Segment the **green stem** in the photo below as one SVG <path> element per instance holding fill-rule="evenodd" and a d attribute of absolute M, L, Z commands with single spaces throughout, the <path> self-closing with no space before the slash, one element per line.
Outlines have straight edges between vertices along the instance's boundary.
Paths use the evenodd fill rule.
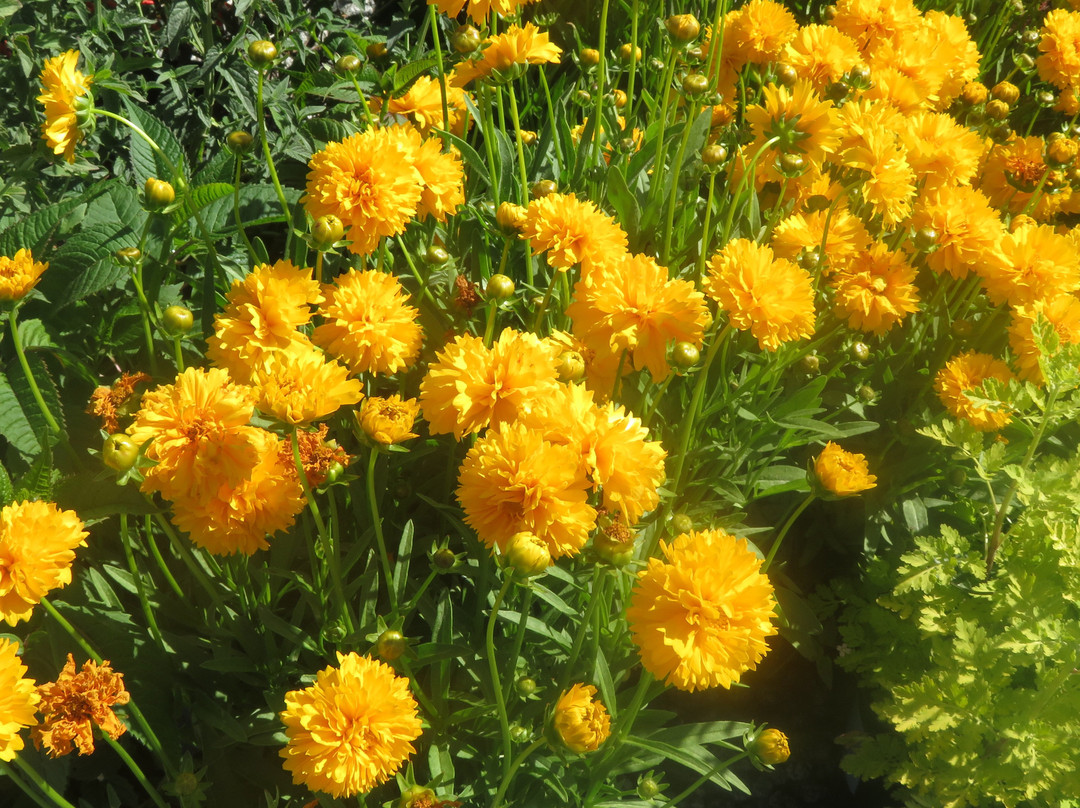
<path fill-rule="evenodd" d="M 140 257 L 137 267 L 133 269 L 132 277 L 138 299 L 146 346 L 148 359 L 152 375 L 156 376 L 158 372 L 157 363 L 157 358 L 151 325 L 151 308 L 144 289 L 142 274 L 143 262 Z"/>
<path fill-rule="evenodd" d="M 551 267 L 552 276 L 544 296 L 538 308 L 535 316 L 532 331 L 539 333 L 540 326 L 546 313 L 553 291 L 558 281 L 559 274 L 564 274 L 559 270 Z"/>
<path fill-rule="evenodd" d="M 635 87 L 637 67 L 637 50 L 639 18 L 639 0 L 633 0 L 631 16 L 630 61 L 628 68 L 627 99 L 627 112 L 632 114 L 635 104 Z M 632 121 L 632 116 L 628 115 Z"/>
<path fill-rule="evenodd" d="M 664 142 L 667 120 L 671 84 L 674 74 L 676 58 L 674 50 L 669 52 L 660 88 L 661 96 L 661 108 L 657 138 L 656 149 L 653 164 L 653 188 L 662 189 Z"/>
<path fill-rule="evenodd" d="M 603 105 L 606 75 L 606 38 L 610 0 L 603 0 L 599 28 L 599 41 L 597 49 L 599 54 L 599 61 L 596 67 L 596 103 L 594 112 L 595 118 L 591 148 L 592 164 L 599 165 L 601 131 L 603 127 Z"/>
<path fill-rule="evenodd" d="M 511 675 L 516 672 L 517 661 L 519 657 L 523 643 L 526 631 L 526 627 L 534 589 L 530 586 L 525 588 L 520 606 L 520 614 L 518 626 L 515 635 L 513 647 L 509 658 Z"/>
<path fill-rule="evenodd" d="M 784 538 L 795 521 L 798 517 L 816 498 L 815 493 L 810 493 L 802 502 L 799 506 L 794 509 L 781 528 L 768 553 L 760 569 L 760 573 L 765 573 L 770 566 Z"/>
<path fill-rule="evenodd" d="M 316 250 L 316 260 L 314 270 L 314 276 L 317 283 L 322 283 L 324 256 L 323 250 Z"/>
<path fill-rule="evenodd" d="M 697 116 L 697 105 L 693 103 L 688 111 L 690 113 L 686 119 L 675 161 L 672 167 L 672 178 L 663 238 L 663 249 L 661 255 L 661 264 L 667 265 L 670 259 L 670 250 L 675 211 L 679 188 L 679 178 L 693 122 Z"/>
<path fill-rule="evenodd" d="M 710 780 L 715 775 L 730 768 L 735 763 L 749 755 L 749 751 L 743 751 L 725 760 L 720 762 L 697 780 L 681 792 L 664 803 L 660 808 L 672 808 Z"/>
<path fill-rule="evenodd" d="M 662 383 L 660 388 L 655 395 L 649 405 L 642 419 L 642 425 L 648 427 L 660 401 L 666 392 L 676 374 L 670 372 Z"/>
<path fill-rule="evenodd" d="M 206 574 L 200 567 L 188 548 L 171 527 L 163 515 L 155 510 L 154 516 L 159 526 L 166 533 L 171 545 L 189 570 L 210 597 L 216 609 L 220 609 L 223 605 L 222 599 Z"/>
<path fill-rule="evenodd" d="M 513 573 L 508 573 L 505 577 L 503 584 L 498 593 L 488 618 L 485 637 L 486 653 L 491 682 L 495 698 L 502 739 L 503 751 L 503 781 L 507 779 L 510 770 L 512 741 L 510 736 L 507 710 L 496 659 L 494 641 L 494 631 L 498 614 L 506 594 L 513 581 Z"/>
<path fill-rule="evenodd" d="M 510 103 L 511 118 L 515 129 L 516 148 L 521 185 L 521 204 L 527 206 L 529 202 L 529 188 L 527 170 L 524 154 L 524 148 L 521 133 L 521 129 L 516 93 L 512 83 L 507 86 Z"/>
<path fill-rule="evenodd" d="M 264 71 L 258 69 L 256 107 L 256 112 L 258 119 L 258 130 L 263 152 L 275 191 L 283 211 L 287 230 L 286 249 L 286 254 L 289 254 L 289 244 L 292 235 L 291 224 L 291 212 L 277 173 L 270 149 L 266 130 L 264 108 Z"/>
<path fill-rule="evenodd" d="M 729 204 L 721 241 L 723 245 L 726 242 L 732 226 L 736 207 L 748 180 L 752 181 L 756 171 L 756 165 L 763 154 L 770 148 L 779 141 L 779 137 L 773 137 L 763 143 L 752 159 L 737 187 L 736 191 L 731 197 Z"/>
<path fill-rule="evenodd" d="M 480 109 L 485 151 L 488 167 L 492 197 L 496 211 L 501 203 L 500 197 L 499 180 L 494 155 L 493 146 L 495 139 L 491 105 L 491 89 L 485 85 L 481 87 L 481 102 Z"/>
<path fill-rule="evenodd" d="M 166 166 L 170 173 L 172 180 L 179 186 L 179 190 L 185 190 L 187 185 L 178 168 L 155 141 L 139 126 L 125 117 L 105 109 L 94 107 L 93 115 L 101 115 L 118 121 L 129 127 L 145 141 Z"/>
<path fill-rule="evenodd" d="M 700 250 L 696 266 L 694 282 L 696 287 L 700 289 L 705 267 L 706 259 L 711 241 L 710 234 L 712 209 L 714 200 L 714 195 L 716 174 L 710 171 L 707 196 L 707 204 L 705 209 Z"/>
<path fill-rule="evenodd" d="M 141 769 L 119 742 L 103 732 L 102 737 L 120 757 L 139 783 L 144 789 L 158 808 L 169 808 L 168 804 L 154 786 L 150 783 Z"/>
<path fill-rule="evenodd" d="M 138 597 L 149 626 L 151 634 L 157 643 L 164 649 L 163 639 L 151 606 L 147 597 L 145 586 L 141 572 L 138 568 L 131 544 L 128 527 L 128 514 L 121 512 L 120 517 L 120 535 L 126 559 L 136 587 Z"/>
<path fill-rule="evenodd" d="M 588 629 L 592 623 L 594 613 L 598 607 L 600 598 L 598 590 L 603 567 L 597 563 L 594 568 L 589 591 L 587 594 L 588 602 L 585 613 L 579 623 L 571 649 L 559 680 L 558 690 L 561 692 L 565 690 L 570 681 Z"/>
<path fill-rule="evenodd" d="M 397 612 L 397 597 L 394 587 L 394 582 L 382 526 L 375 486 L 375 469 L 379 451 L 373 446 L 370 450 L 366 479 L 366 486 L 368 502 L 371 513 L 381 564 L 391 611 Z"/>
<path fill-rule="evenodd" d="M 484 335 L 483 339 L 485 347 L 490 348 L 492 343 L 497 316 L 498 304 L 497 300 L 491 299 L 488 304 L 486 318 Z"/>
<path fill-rule="evenodd" d="M 537 749 L 546 743 L 545 739 L 542 737 L 534 741 L 515 757 L 508 770 L 504 775 L 502 780 L 499 786 L 492 804 L 493 808 L 501 808 L 503 799 L 510 785 L 518 770 L 528 757 Z"/>
<path fill-rule="evenodd" d="M 152 531 L 152 518 L 148 515 L 145 519 L 144 530 L 145 530 L 147 542 L 158 566 L 164 575 L 170 587 L 179 599 L 186 602 L 186 596 L 166 564 L 156 543 L 153 538 Z"/>
<path fill-rule="evenodd" d="M 439 68 L 438 75 L 441 97 L 441 104 L 443 119 L 442 128 L 448 131 L 450 127 L 449 120 L 445 70 L 436 14 L 435 5 L 428 5 L 428 14 L 433 44 L 435 50 Z M 444 150 L 446 147 L 446 140 L 444 140 Z"/>
<path fill-rule="evenodd" d="M 243 225 L 240 209 L 240 200 L 241 170 L 242 158 L 240 154 L 236 154 L 235 159 L 233 205 L 234 217 L 238 231 L 242 238 L 246 247 L 250 259 L 253 264 L 257 263 L 257 255 Z"/>
<path fill-rule="evenodd" d="M 358 95 L 365 119 L 369 128 L 374 128 L 375 122 L 370 110 L 366 95 L 363 92 L 355 75 L 350 74 L 353 85 Z"/>
<path fill-rule="evenodd" d="M 16 755 L 13 762 L 34 785 L 51 801 L 51 805 L 57 808 L 76 808 L 70 803 L 51 786 L 43 778 L 21 755 Z M 4 771 L 6 775 L 10 776 L 24 792 L 30 795 L 40 805 L 49 805 L 40 800 L 37 796 L 18 780 L 13 771 L 6 762 L 0 761 L 0 770 Z"/>
<path fill-rule="evenodd" d="M 398 244 L 414 278 L 418 284 L 420 297 L 425 298 L 430 305 L 430 309 L 439 320 L 441 325 L 448 329 L 451 325 L 432 294 L 428 285 L 417 269 L 415 262 L 403 240 L 398 240 Z"/>
<path fill-rule="evenodd" d="M 58 436 L 62 430 L 48 408 L 28 363 L 18 329 L 16 314 L 18 306 L 14 305 L 9 312 L 8 321 L 13 343 L 18 359 L 35 401 L 46 422 L 51 433 Z"/>
<path fill-rule="evenodd" d="M 563 156 L 559 133 L 557 129 L 557 121 L 548 82 L 542 64 L 538 69 L 545 97 L 549 118 L 549 125 L 555 149 L 557 176 L 562 176 Z"/>
<path fill-rule="evenodd" d="M 185 369 L 182 351 L 182 339 L 180 335 L 173 336 L 173 344 L 175 360 L 178 373 L 182 373 Z"/>

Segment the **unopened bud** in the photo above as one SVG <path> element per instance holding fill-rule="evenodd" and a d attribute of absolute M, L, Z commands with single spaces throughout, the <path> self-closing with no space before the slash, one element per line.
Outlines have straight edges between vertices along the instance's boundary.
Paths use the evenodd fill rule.
<path fill-rule="evenodd" d="M 677 44 L 686 44 L 694 40 L 700 32 L 700 22 L 691 14 L 670 15 L 665 21 L 665 26 L 672 41 Z"/>

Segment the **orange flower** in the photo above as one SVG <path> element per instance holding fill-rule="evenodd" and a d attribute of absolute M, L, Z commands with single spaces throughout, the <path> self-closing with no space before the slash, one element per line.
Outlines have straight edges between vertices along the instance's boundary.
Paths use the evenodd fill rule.
<path fill-rule="evenodd" d="M 1005 408 L 993 409 L 975 404 L 966 393 L 978 388 L 988 379 L 992 378 L 1006 384 L 1013 377 L 1006 364 L 990 355 L 971 351 L 953 357 L 936 375 L 934 385 L 940 399 L 954 417 L 966 420 L 976 429 L 982 431 L 998 431 L 1011 421 L 1011 413 Z"/>
<path fill-rule="evenodd" d="M 297 431 L 297 442 L 302 466 L 310 488 L 320 487 L 327 479 L 330 471 L 335 465 L 348 466 L 352 459 L 335 441 L 327 439 L 328 426 L 323 422 L 314 430 L 310 431 L 302 429 Z M 295 469 L 295 463 L 291 441 L 282 441 L 280 447 L 280 458 L 282 466 L 287 469 Z"/>
<path fill-rule="evenodd" d="M 745 6 L 727 15 L 724 29 L 725 51 L 730 38 L 732 52 L 737 55 L 734 59 L 741 64 L 749 63 L 760 64 L 778 60 L 785 47 L 797 33 L 798 25 L 793 14 L 780 3 L 770 0 L 751 0 Z"/>
<path fill-rule="evenodd" d="M 289 424 L 297 425 L 327 418 L 341 407 L 355 404 L 363 398 L 361 381 L 349 378 L 349 370 L 336 361 L 327 360 L 323 352 L 310 345 L 297 345 L 289 350 L 274 354 L 274 359 L 254 374 L 253 385 L 260 393 L 259 409 Z"/>
<path fill-rule="evenodd" d="M 844 270 L 854 258 L 869 249 L 871 238 L 862 222 L 849 212 L 845 203 L 840 201 L 832 210 L 830 219 L 828 209 L 802 213 L 794 213 L 779 223 L 773 231 L 771 247 L 777 256 L 792 261 L 797 260 L 804 251 L 819 249 L 823 243 L 826 261 L 823 272 L 829 274 Z M 824 230 L 828 218 L 828 231 Z"/>
<path fill-rule="evenodd" d="M 30 250 L 24 248 L 17 251 L 14 257 L 0 256 L 0 301 L 12 301 L 22 299 L 37 283 L 41 275 L 49 266 L 47 262 L 40 262 L 34 261 Z"/>
<path fill-rule="evenodd" d="M 792 41 L 786 47 L 782 60 L 795 69 L 800 78 L 806 79 L 817 92 L 822 93 L 832 84 L 838 81 L 852 68 L 865 66 L 862 56 L 854 40 L 832 26 L 813 24 L 800 28 Z"/>
<path fill-rule="evenodd" d="M 556 193 L 534 200 L 529 204 L 520 237 L 531 241 L 534 254 L 546 251 L 548 264 L 556 269 L 567 270 L 572 266 L 580 264 L 584 273 L 588 273 L 595 266 L 618 258 L 626 253 L 627 235 L 613 218 L 603 213 L 590 201 L 578 200 L 574 194 L 565 195 Z"/>
<path fill-rule="evenodd" d="M 1063 91 L 1080 88 L 1080 25 L 1080 12 L 1058 8 L 1050 11 L 1044 19 L 1039 46 L 1040 56 L 1035 60 L 1040 77 Z"/>
<path fill-rule="evenodd" d="M 392 114 L 408 117 L 419 130 L 421 134 L 426 136 L 434 129 L 447 129 L 459 136 L 463 135 L 466 118 L 466 93 L 461 89 L 452 85 L 453 73 L 449 73 L 444 77 L 447 84 L 447 104 L 450 123 L 448 127 L 444 125 L 442 108 L 442 89 L 438 79 L 427 76 L 421 76 L 412 84 L 404 95 L 390 100 L 387 104 L 387 111 Z"/>
<path fill-rule="evenodd" d="M 403 399 L 398 394 L 387 397 L 369 397 L 365 402 L 359 416 L 360 425 L 366 435 L 376 443 L 385 446 L 399 444 L 418 435 L 411 431 L 420 408 L 420 402 L 414 398 Z"/>
<path fill-rule="evenodd" d="M 515 15 L 520 8 L 537 0 L 428 0 L 428 5 L 434 5 L 438 11 L 442 12 L 452 19 L 456 18 L 466 6 L 469 17 L 478 25 L 486 25 L 489 13 L 493 10 L 502 16 L 507 17 Z"/>
<path fill-rule="evenodd" d="M 547 32 L 541 32 L 533 23 L 527 23 L 523 28 L 512 24 L 503 34 L 485 40 L 486 47 L 478 60 L 461 63 L 452 83 L 455 87 L 463 87 L 478 78 L 490 78 L 496 81 L 508 80 L 516 76 L 528 64 L 559 63 L 562 50 L 550 42 Z"/>
<path fill-rule="evenodd" d="M 756 184 L 760 188 L 766 181 L 784 181 L 776 165 L 781 154 L 791 153 L 803 155 L 812 166 L 820 166 L 826 155 L 835 151 L 840 143 L 837 128 L 837 118 L 832 102 L 818 98 L 808 81 L 800 80 L 790 89 L 781 85 L 770 84 L 764 88 L 762 104 L 748 107 L 745 115 L 756 138 L 746 149 L 749 159 L 761 152 L 767 141 L 775 137 L 780 139 L 762 153 L 758 160 L 755 177 Z"/>
<path fill-rule="evenodd" d="M 952 185 L 966 185 L 977 173 L 984 150 L 982 140 L 976 132 L 960 124 L 950 115 L 944 113 L 920 112 L 909 118 L 906 127 L 900 134 L 906 153 L 906 157 L 916 176 L 926 189 Z"/>
<path fill-rule="evenodd" d="M 864 455 L 846 451 L 836 444 L 829 441 L 815 460 L 814 473 L 817 480 L 824 489 L 835 496 L 842 497 L 851 496 L 876 487 L 877 476 L 869 474 L 869 469 Z"/>
<path fill-rule="evenodd" d="M 918 28 L 920 20 L 919 11 L 910 0 L 838 0 L 830 24 L 856 41 L 864 52 L 872 52 L 881 43 L 898 41 L 902 34 L 914 32 Z"/>
<path fill-rule="evenodd" d="M 1059 234 L 1048 224 L 1020 228 L 1003 236 L 1000 243 L 1002 260 L 980 266 L 986 292 L 991 301 L 998 305 L 1005 302 L 1014 307 L 1031 304 L 1038 300 L 1048 300 L 1063 294 L 1070 294 L 1080 289 L 1080 252 L 1069 238 Z"/>
<path fill-rule="evenodd" d="M 922 193 L 915 205 L 912 217 L 912 226 L 916 229 L 930 229 L 936 233 L 936 249 L 926 255 L 926 262 L 930 268 L 939 273 L 946 272 L 957 278 L 964 277 L 971 268 L 993 262 L 999 262 L 998 245 L 1004 232 L 999 215 L 981 191 L 965 186 L 945 185 Z"/>
<path fill-rule="evenodd" d="M 120 418 L 131 416 L 141 397 L 135 393 L 136 386 L 150 382 L 152 377 L 144 373 L 129 374 L 125 371 L 112 387 L 98 386 L 93 392 L 86 411 L 102 420 L 102 430 L 110 434 L 120 431 Z"/>
<path fill-rule="evenodd" d="M 112 710 L 114 706 L 128 704 L 131 695 L 124 688 L 123 675 L 113 671 L 106 659 L 100 666 L 88 659 L 79 673 L 75 673 L 75 660 L 69 652 L 66 665 L 56 681 L 37 687 L 42 700 L 39 707 L 43 719 L 41 724 L 33 729 L 32 734 L 36 748 L 45 747 L 51 757 L 59 757 L 70 753 L 77 747 L 80 755 L 91 754 L 94 750 L 93 729 L 94 725 L 115 741 L 128 730 Z"/>
<path fill-rule="evenodd" d="M 917 272 L 901 254 L 890 251 L 886 245 L 876 242 L 870 250 L 859 255 L 841 272 L 835 275 L 831 282 L 836 292 L 835 301 L 841 311 L 847 315 L 849 323 L 853 328 L 877 334 L 884 334 L 910 313 L 918 310 L 918 295 L 914 282 Z"/>

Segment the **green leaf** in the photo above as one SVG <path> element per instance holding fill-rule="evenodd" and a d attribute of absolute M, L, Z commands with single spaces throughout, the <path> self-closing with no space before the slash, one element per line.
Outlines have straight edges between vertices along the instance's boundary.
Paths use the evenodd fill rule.
<path fill-rule="evenodd" d="M 478 176 L 490 187 L 491 179 L 484 159 L 468 143 L 456 135 L 444 130 L 435 130 L 436 134 L 451 142 L 461 153 L 470 170 L 470 175 L 474 174 Z"/>
<path fill-rule="evenodd" d="M 25 456 L 33 456 L 40 450 L 40 442 L 33 426 L 23 410 L 22 405 L 10 383 L 6 373 L 0 373 L 0 436 L 4 437 L 15 449 Z M 14 372 L 21 375 L 21 369 L 15 366 Z"/>
<path fill-rule="evenodd" d="M 393 78 L 393 94 L 397 94 L 421 74 L 439 65 L 439 59 L 433 55 L 426 58 L 412 62 L 398 68 Z"/>
<path fill-rule="evenodd" d="M 154 141 L 182 175 L 187 175 L 186 160 L 179 142 L 170 130 L 158 119 L 138 106 L 125 100 L 125 106 L 129 120 L 138 126 Z M 138 133 L 131 129 L 129 158 L 139 187 L 150 177 L 173 181 L 172 173 L 162 159 Z"/>
<path fill-rule="evenodd" d="M 10 477 L 5 467 L 0 463 L 0 508 L 15 501 L 15 491 Z"/>
<path fill-rule="evenodd" d="M 16 500 L 52 500 L 54 488 L 59 476 L 59 472 L 52 468 L 52 453 L 47 446 L 26 472 L 15 482 Z"/>
<path fill-rule="evenodd" d="M 43 208 L 31 214 L 21 221 L 6 228 L 0 236 L 0 255 L 14 256 L 18 249 L 29 248 L 36 258 L 40 258 L 46 246 L 59 232 L 63 232 L 62 224 L 65 218 L 81 204 L 79 198 L 72 198 Z"/>
<path fill-rule="evenodd" d="M 635 239 L 638 231 L 640 216 L 640 209 L 637 199 L 628 186 L 622 171 L 616 162 L 612 162 L 608 169 L 607 176 L 607 196 L 616 214 L 617 219 L 632 241 Z"/>

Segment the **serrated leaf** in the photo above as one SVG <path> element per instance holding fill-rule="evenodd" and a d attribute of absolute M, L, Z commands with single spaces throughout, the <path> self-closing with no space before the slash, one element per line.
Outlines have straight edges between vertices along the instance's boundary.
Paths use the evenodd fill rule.
<path fill-rule="evenodd" d="M 55 485 L 59 478 L 59 473 L 52 466 L 52 455 L 47 445 L 31 466 L 15 483 L 16 499 L 21 500 L 52 500 Z"/>
<path fill-rule="evenodd" d="M 430 69 L 436 67 L 439 63 L 439 59 L 435 56 L 428 57 L 399 67 L 394 74 L 393 81 L 393 92 L 395 95 L 403 89 L 421 74 Z"/>
<path fill-rule="evenodd" d="M 129 119 L 143 130 L 160 148 L 181 174 L 187 175 L 186 161 L 182 148 L 173 133 L 158 119 L 141 108 L 125 100 L 125 106 Z M 171 172 L 165 163 L 139 134 L 131 129 L 129 155 L 133 171 L 140 187 L 147 179 L 152 177 L 172 181 Z"/>
<path fill-rule="evenodd" d="M 44 253 L 44 248 L 62 228 L 61 223 L 70 213 L 80 205 L 80 199 L 74 198 L 42 208 L 4 230 L 0 237 L 0 255 L 13 256 L 19 249 L 28 248 L 37 257 Z"/>
<path fill-rule="evenodd" d="M 0 465 L 0 507 L 10 504 L 15 500 L 15 490 L 10 477 L 6 469 L 1 463 Z"/>

